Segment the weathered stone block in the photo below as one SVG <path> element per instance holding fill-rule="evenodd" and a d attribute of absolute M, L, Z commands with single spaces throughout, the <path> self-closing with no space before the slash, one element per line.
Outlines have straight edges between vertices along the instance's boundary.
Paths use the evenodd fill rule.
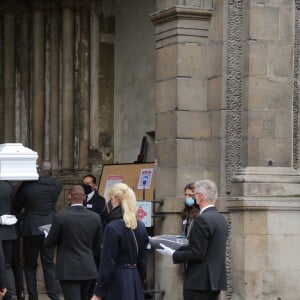
<path fill-rule="evenodd" d="M 176 77 L 171 79 L 157 82 L 156 87 L 156 113 L 166 112 L 167 111 L 174 110 L 177 105 L 177 81 Z"/>
<path fill-rule="evenodd" d="M 206 138 L 210 136 L 209 123 L 209 114 L 205 112 L 194 112 L 181 111 L 177 112 L 177 137 L 180 138 Z"/>
<path fill-rule="evenodd" d="M 278 20 L 279 28 L 279 41 L 282 42 L 294 44 L 293 43 L 295 36 L 295 12 L 294 3 L 291 1 L 287 2 L 291 5 L 287 6 L 281 6 L 279 10 L 279 22 Z"/>
<path fill-rule="evenodd" d="M 193 139 L 176 139 L 176 148 L 170 149 L 172 148 L 169 148 L 169 152 L 175 152 L 176 150 L 177 155 L 176 160 L 177 158 L 177 163 L 178 167 L 193 167 L 194 165 L 194 154 L 193 156 L 194 146 L 193 148 L 194 143 Z"/>
<path fill-rule="evenodd" d="M 250 39 L 249 44 L 249 76 L 266 76 L 267 74 L 267 56 L 268 44 L 266 43 L 259 43 L 256 41 L 251 41 Z"/>
<path fill-rule="evenodd" d="M 267 64 L 268 72 L 268 76 L 284 77 L 288 78 L 292 78 L 293 74 L 293 45 L 289 44 L 284 45 L 280 44 L 272 44 L 268 46 Z"/>
<path fill-rule="evenodd" d="M 278 26 L 279 14 L 279 7 L 273 7 L 261 5 L 256 5 L 252 8 L 250 8 L 250 27 L 249 29 L 250 39 L 267 40 L 278 41 L 279 25 Z M 272 24 L 272 26 L 269 25 Z"/>
<path fill-rule="evenodd" d="M 199 78 L 206 80 L 207 76 L 207 46 L 201 46 L 193 44 L 188 44 L 184 45 L 178 45 L 178 56 L 175 61 L 177 61 L 178 67 L 178 76 L 186 77 Z"/>
<path fill-rule="evenodd" d="M 215 44 L 210 44 L 208 47 L 208 68 L 207 74 L 208 78 L 217 76 L 221 76 L 222 72 L 222 61 L 223 57 L 222 53 L 223 49 L 223 44 L 219 43 L 218 44 L 214 43 Z"/>
<path fill-rule="evenodd" d="M 251 77 L 249 79 L 249 90 L 248 105 L 248 109 L 259 109 L 264 110 L 269 109 L 274 110 L 278 110 L 282 111 L 291 109 L 291 102 L 293 91 L 293 84 L 291 81 L 285 82 L 271 81 L 265 78 Z"/>
<path fill-rule="evenodd" d="M 177 72 L 178 66 L 177 67 L 179 57 L 177 57 L 178 53 L 177 45 L 171 45 L 163 48 L 157 49 L 156 56 L 157 62 L 156 75 L 156 79 L 157 81 L 164 80 L 176 77 L 177 76 Z"/>
<path fill-rule="evenodd" d="M 205 110 L 207 106 L 207 82 L 206 80 L 186 78 L 178 78 L 177 81 L 178 87 L 177 85 L 178 93 L 178 110 Z"/>
<path fill-rule="evenodd" d="M 208 97 L 207 104 L 207 108 L 208 110 L 219 109 L 225 109 L 225 103 L 221 100 L 223 100 L 222 93 L 222 78 L 221 76 L 219 77 L 215 77 L 208 79 L 207 84 L 207 99 Z"/>
<path fill-rule="evenodd" d="M 164 113 L 161 113 L 156 115 L 156 140 L 166 139 L 171 138 L 175 138 L 177 135 L 177 114 L 174 112 L 168 112 Z"/>
<path fill-rule="evenodd" d="M 165 167 L 176 167 L 177 163 L 177 149 L 176 140 L 174 139 L 165 139 L 167 140 L 163 140 L 156 143 L 156 156 L 157 162 L 160 166 L 162 162 L 163 163 Z"/>

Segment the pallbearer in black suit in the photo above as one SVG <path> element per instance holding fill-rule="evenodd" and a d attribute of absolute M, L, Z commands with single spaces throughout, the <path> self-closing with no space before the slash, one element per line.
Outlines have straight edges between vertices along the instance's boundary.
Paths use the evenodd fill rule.
<path fill-rule="evenodd" d="M 0 240 L 0 299 L 2 299 L 1 297 L 4 297 L 7 291 L 6 286 L 6 276 L 5 263 L 5 259 L 4 255 L 1 241 Z"/>
<path fill-rule="evenodd" d="M 39 178 L 37 181 L 27 181 L 22 183 L 16 194 L 14 205 L 14 211 L 20 213 L 24 208 L 24 216 L 22 232 L 23 240 L 24 270 L 29 298 L 29 300 L 38 300 L 37 289 L 36 274 L 38 258 L 39 254 L 43 270 L 46 290 L 48 297 L 53 300 L 59 300 L 59 282 L 55 280 L 54 267 L 54 249 L 44 248 L 44 235 L 39 229 L 40 226 L 52 223 L 52 218 L 56 211 L 55 207 L 62 188 L 62 184 L 60 180 L 51 177 L 52 172 L 51 163 L 48 161 L 43 161 L 38 168 Z"/>
<path fill-rule="evenodd" d="M 16 216 L 12 215 L 11 206 L 13 198 L 13 190 L 12 186 L 8 181 L 0 180 L 0 242 L 4 257 L 5 269 L 1 273 L 0 277 L 3 276 L 6 278 L 5 285 L 7 292 L 4 299 L 7 300 L 16 299 L 15 287 L 13 273 L 11 266 L 12 260 L 12 256 L 13 242 L 17 237 L 14 223 L 15 224 L 17 221 Z"/>
<path fill-rule="evenodd" d="M 195 191 L 196 202 L 200 208 L 200 214 L 195 220 L 189 236 L 189 245 L 181 247 L 175 251 L 161 244 L 164 249 L 157 249 L 159 253 L 172 256 L 174 263 L 187 263 L 187 267 L 185 271 L 184 278 L 183 292 L 184 300 L 219 300 L 219 295 L 221 290 L 226 290 L 226 268 L 225 263 L 226 243 L 228 232 L 227 223 L 223 215 L 219 213 L 215 206 L 215 202 L 218 196 L 216 184 L 209 180 L 205 180 L 195 182 Z"/>
<path fill-rule="evenodd" d="M 87 300 L 89 284 L 91 280 L 97 277 L 97 269 L 94 260 L 93 252 L 100 251 L 100 246 L 102 234 L 102 229 L 100 217 L 95 213 L 88 210 L 82 205 L 85 198 L 84 188 L 80 185 L 75 185 L 70 188 L 68 197 L 71 206 L 66 210 L 58 213 L 54 216 L 51 229 L 45 241 L 46 247 L 57 247 L 56 272 L 56 277 L 60 282 L 65 300 Z"/>

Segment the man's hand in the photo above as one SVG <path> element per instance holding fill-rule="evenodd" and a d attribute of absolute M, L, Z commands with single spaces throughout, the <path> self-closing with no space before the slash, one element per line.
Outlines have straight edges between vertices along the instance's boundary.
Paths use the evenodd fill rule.
<path fill-rule="evenodd" d="M 0 295 L 1 299 L 0 297 L 1 300 L 3 296 L 4 297 L 7 291 L 7 290 L 5 287 L 4 289 L 0 289 Z"/>
<path fill-rule="evenodd" d="M 164 249 L 156 249 L 157 252 L 163 255 L 172 256 L 175 251 L 175 250 L 172 249 L 168 247 L 161 243 L 160 242 L 160 246 Z"/>
<path fill-rule="evenodd" d="M 3 225 L 12 225 L 16 223 L 17 221 L 17 217 L 16 219 L 15 215 L 4 215 L 0 216 L 0 224 Z"/>

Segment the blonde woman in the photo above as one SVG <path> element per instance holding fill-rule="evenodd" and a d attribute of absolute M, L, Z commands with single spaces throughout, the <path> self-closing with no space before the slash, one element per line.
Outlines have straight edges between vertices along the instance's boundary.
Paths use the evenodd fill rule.
<path fill-rule="evenodd" d="M 136 219 L 137 212 L 136 197 L 132 189 L 123 183 L 117 183 L 112 186 L 108 192 L 108 196 L 112 205 L 112 209 L 109 214 L 107 224 L 104 231 L 103 246 L 99 270 L 98 278 L 95 290 L 95 294 L 91 300 L 140 300 L 144 299 L 143 290 L 143 283 L 146 271 L 146 252 L 148 241 L 148 235 L 144 224 Z"/>

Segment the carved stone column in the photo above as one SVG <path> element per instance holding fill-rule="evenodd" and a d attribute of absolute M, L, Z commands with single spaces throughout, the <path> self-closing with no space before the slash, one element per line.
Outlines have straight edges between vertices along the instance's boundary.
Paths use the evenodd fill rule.
<path fill-rule="evenodd" d="M 157 165 L 155 185 L 156 197 L 165 201 L 160 211 L 167 216 L 161 224 L 155 223 L 156 234 L 165 233 L 178 234 L 181 230 L 178 215 L 182 208 L 182 192 L 185 184 L 199 178 L 199 174 L 203 172 L 206 162 L 196 149 L 200 144 L 211 147 L 211 133 L 209 129 L 211 118 L 207 103 L 207 72 L 208 50 L 208 34 L 212 12 L 207 9 L 192 7 L 175 6 L 151 14 L 151 20 L 155 24 L 156 40 L 156 148 Z M 157 256 L 155 275 L 156 290 L 165 291 L 164 299 L 182 299 L 182 281 L 180 271 L 170 262 L 169 258 Z"/>
<path fill-rule="evenodd" d="M 8 12 L 4 14 L 3 29 L 3 37 L 4 41 L 3 46 L 3 74 L 5 74 L 3 83 L 3 91 L 4 107 L 5 111 L 4 116 L 4 142 L 6 143 L 13 142 L 15 137 L 15 57 L 14 53 L 15 47 L 15 43 L 13 38 L 11 38 L 15 33 L 15 18 L 14 14 Z"/>
<path fill-rule="evenodd" d="M 70 8 L 63 8 L 63 17 L 62 19 L 63 23 L 62 30 L 63 28 L 62 41 L 62 117 L 62 170 L 69 170 L 69 171 L 73 169 L 74 147 L 74 78 L 74 26 L 74 11 Z"/>
<path fill-rule="evenodd" d="M 39 158 L 41 161 L 44 157 L 44 148 L 45 126 L 45 104 L 44 100 L 45 94 L 45 82 L 44 78 L 45 74 L 45 59 L 44 52 L 45 54 L 44 39 L 44 13 L 43 9 L 37 8 L 32 11 L 33 25 L 32 66 L 32 134 L 32 145 L 34 150 L 38 152 Z"/>
<path fill-rule="evenodd" d="M 96 149 L 99 144 L 99 131 L 100 133 L 98 120 L 99 114 L 99 100 L 98 102 L 99 96 L 99 71 L 100 73 L 99 64 L 100 59 L 99 56 L 99 48 L 100 38 L 99 40 L 100 27 L 99 18 L 94 5 L 92 5 L 90 13 L 90 51 L 91 59 L 94 63 L 90 67 L 90 76 L 91 80 L 90 89 L 90 96 L 91 98 L 89 115 L 90 113 L 90 125 L 89 129 L 90 141 L 90 145 L 91 149 Z"/>
<path fill-rule="evenodd" d="M 300 204 L 300 172 L 293 168 L 293 138 L 293 91 L 294 76 L 293 55 L 295 39 L 295 1 L 287 1 L 285 5 L 265 3 L 261 5 L 256 2 L 228 1 L 227 81 L 226 86 L 226 154 L 227 206 L 231 213 L 232 227 L 232 253 L 233 299 L 296 299 L 300 292 L 298 281 L 300 263 L 295 258 L 299 248 L 300 226 L 299 218 Z"/>
<path fill-rule="evenodd" d="M 60 147 L 59 149 L 60 142 L 59 133 L 61 116 L 60 115 L 60 107 L 59 102 L 60 96 L 59 92 L 60 88 L 59 63 L 59 18 L 57 9 L 53 8 L 49 13 L 50 25 L 50 36 L 49 73 L 49 90 L 50 94 L 49 117 L 49 142 L 50 158 L 54 170 L 59 170 L 59 157 Z"/>

